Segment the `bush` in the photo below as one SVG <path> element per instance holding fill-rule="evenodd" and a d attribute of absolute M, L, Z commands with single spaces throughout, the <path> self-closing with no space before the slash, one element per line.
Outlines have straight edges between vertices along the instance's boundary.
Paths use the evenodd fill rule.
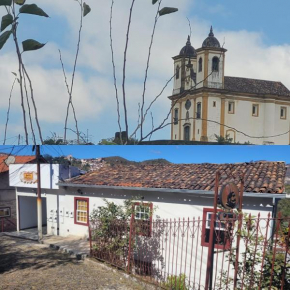
<path fill-rule="evenodd" d="M 166 288 L 166 289 L 175 290 L 188 290 L 190 289 L 188 283 L 186 282 L 187 278 L 185 274 L 181 274 L 178 276 L 174 275 L 168 276 L 166 281 L 162 286 Z"/>

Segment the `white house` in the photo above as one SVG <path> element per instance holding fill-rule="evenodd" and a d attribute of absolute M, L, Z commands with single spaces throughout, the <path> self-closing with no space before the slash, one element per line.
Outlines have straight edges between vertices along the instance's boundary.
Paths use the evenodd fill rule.
<path fill-rule="evenodd" d="M 83 175 L 79 175 L 79 169 L 59 165 L 41 164 L 41 182 L 43 205 L 43 221 L 46 221 L 48 234 L 66 236 L 71 235 L 87 236 L 88 230 L 89 214 L 96 208 L 105 204 L 104 199 L 120 204 L 126 199 L 138 196 L 143 198 L 144 203 L 149 202 L 157 207 L 153 214 L 153 218 L 159 217 L 163 219 L 202 217 L 204 212 L 204 208 L 213 208 L 214 176 L 216 171 L 236 174 L 246 172 L 245 183 L 245 189 L 243 207 L 245 212 L 258 213 L 265 217 L 273 208 L 273 198 L 285 198 L 284 189 L 284 183 L 286 168 L 284 162 L 255 162 L 253 163 L 229 164 L 181 164 L 159 165 L 122 165 L 113 167 L 108 165 Z M 16 198 L 18 215 L 17 220 L 18 230 L 37 226 L 36 215 L 36 183 L 37 177 L 35 164 L 24 165 L 14 164 L 10 166 L 10 186 L 16 187 Z M 227 177 L 222 174 L 220 186 L 228 182 L 233 181 L 233 177 Z M 236 176 L 236 183 L 240 177 Z"/>
<path fill-rule="evenodd" d="M 201 48 L 195 50 L 188 39 L 186 44 L 177 56 L 173 57 L 175 75 L 173 93 L 169 98 L 172 104 L 172 115 L 171 140 L 216 141 L 215 135 L 232 138 L 234 142 L 260 144 L 267 144 L 286 145 L 290 144 L 290 92 L 281 82 L 264 80 L 225 76 L 226 50 L 215 37 L 211 27 L 209 35 L 204 41 Z M 258 137 L 266 138 L 251 138 L 251 136 Z"/>
<path fill-rule="evenodd" d="M 76 168 L 45 164 L 41 165 L 41 186 L 44 224 L 47 228 L 47 234 L 64 236 L 75 235 L 87 238 L 89 230 L 89 217 L 93 210 L 106 204 L 104 199 L 121 205 L 125 199 L 136 199 L 135 210 L 135 220 L 141 218 L 147 225 L 146 233 L 136 237 L 136 245 L 134 255 L 135 266 L 140 269 L 141 265 L 149 265 L 153 269 L 150 275 L 156 278 L 159 274 L 165 279 L 170 275 L 178 275 L 184 272 L 190 285 L 204 285 L 207 262 L 207 251 L 209 243 L 209 222 L 213 208 L 213 202 L 215 179 L 215 174 L 218 170 L 221 174 L 219 184 L 220 188 L 229 182 L 233 182 L 239 185 L 241 175 L 245 172 L 245 182 L 243 204 L 243 211 L 256 216 L 260 213 L 260 230 L 269 239 L 272 230 L 265 231 L 263 219 L 272 214 L 274 204 L 277 199 L 285 198 L 284 185 L 286 171 L 285 162 L 254 162 L 234 164 L 180 164 L 158 165 L 119 165 L 115 166 L 105 165 L 97 170 L 80 175 Z M 17 220 L 18 230 L 37 226 L 36 191 L 36 165 L 10 165 L 10 185 L 16 187 L 16 194 L 18 214 Z M 226 262 L 226 259 L 222 258 L 223 263 L 218 263 L 214 271 L 219 276 Z M 222 235 L 225 230 L 217 225 L 214 229 Z M 216 244 L 217 249 L 225 249 L 228 244 Z M 140 197 L 144 206 L 140 210 Z M 199 281 L 195 281 L 195 277 L 199 277 Z M 231 266 L 229 273 L 233 274 Z M 216 251 L 216 261 L 218 258 Z"/>

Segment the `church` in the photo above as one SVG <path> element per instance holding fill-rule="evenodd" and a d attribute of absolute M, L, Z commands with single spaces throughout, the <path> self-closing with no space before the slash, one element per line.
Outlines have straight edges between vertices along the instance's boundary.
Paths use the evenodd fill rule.
<path fill-rule="evenodd" d="M 170 97 L 172 110 L 171 121 L 171 140 L 177 140 L 211 142 L 216 142 L 218 137 L 231 139 L 233 143 L 248 143 L 262 145 L 290 145 L 290 92 L 281 82 L 237 77 L 224 76 L 226 50 L 214 35 L 212 26 L 209 35 L 203 42 L 201 48 L 195 49 L 191 44 L 189 36 L 185 45 L 177 56 L 173 57 L 174 63 L 174 84 L 173 93 Z"/>

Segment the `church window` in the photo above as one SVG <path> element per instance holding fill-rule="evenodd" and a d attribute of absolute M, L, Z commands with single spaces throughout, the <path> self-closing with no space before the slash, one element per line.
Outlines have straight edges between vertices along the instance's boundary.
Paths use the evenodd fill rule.
<path fill-rule="evenodd" d="M 252 116 L 257 117 L 259 116 L 259 105 L 257 104 L 253 104 L 252 109 Z"/>
<path fill-rule="evenodd" d="M 199 67 L 198 71 L 201 72 L 202 72 L 202 59 L 200 56 L 199 61 Z"/>
<path fill-rule="evenodd" d="M 287 117 L 287 108 L 285 107 L 281 107 L 280 110 L 280 118 L 282 119 L 286 119 Z"/>
<path fill-rule="evenodd" d="M 212 63 L 212 71 L 214 72 L 218 72 L 219 70 L 219 58 L 215 56 L 214 58 L 213 56 Z"/>
<path fill-rule="evenodd" d="M 188 125 L 184 127 L 184 140 L 186 141 L 190 141 L 190 126 Z"/>
<path fill-rule="evenodd" d="M 213 101 L 213 107 L 216 107 L 216 101 Z"/>
<path fill-rule="evenodd" d="M 179 120 L 178 115 L 178 111 L 177 107 L 174 111 L 174 124 L 178 124 L 178 118 Z"/>
<path fill-rule="evenodd" d="M 201 118 L 201 104 L 199 101 L 197 104 L 196 118 L 199 119 Z"/>
<path fill-rule="evenodd" d="M 176 67 L 176 79 L 179 79 L 180 75 L 180 68 L 178 64 Z"/>
<path fill-rule="evenodd" d="M 233 102 L 229 102 L 228 105 L 228 113 L 230 114 L 234 114 L 235 112 L 235 103 Z"/>

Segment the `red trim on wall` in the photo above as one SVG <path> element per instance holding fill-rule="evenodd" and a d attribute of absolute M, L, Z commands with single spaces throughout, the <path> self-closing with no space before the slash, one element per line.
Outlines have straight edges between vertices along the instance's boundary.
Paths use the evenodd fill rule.
<path fill-rule="evenodd" d="M 74 224 L 76 224 L 84 226 L 88 226 L 89 224 L 89 198 L 79 197 L 74 197 Z M 87 223 L 83 223 L 77 222 L 77 200 L 80 200 L 87 201 Z"/>
<path fill-rule="evenodd" d="M 201 246 L 205 247 L 209 247 L 209 242 L 207 242 L 205 241 L 206 237 L 206 231 L 207 213 L 213 213 L 214 209 L 212 208 L 203 208 L 203 214 L 202 227 L 202 231 Z M 225 245 L 217 244 L 215 244 L 215 249 L 221 249 L 228 250 L 230 247 L 230 242 L 228 239 Z M 221 209 L 217 209 L 217 213 L 222 211 Z"/>

